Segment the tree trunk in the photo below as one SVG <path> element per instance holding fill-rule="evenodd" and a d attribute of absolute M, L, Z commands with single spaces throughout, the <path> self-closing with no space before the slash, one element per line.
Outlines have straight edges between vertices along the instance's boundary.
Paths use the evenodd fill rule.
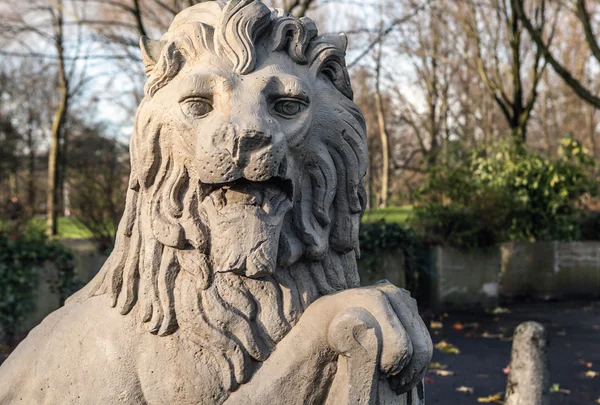
<path fill-rule="evenodd" d="M 63 89 L 61 84 L 60 94 L 61 92 L 59 104 L 55 112 L 52 128 L 51 137 L 51 141 L 48 159 L 48 179 L 47 202 L 47 231 L 49 235 L 57 235 L 57 225 L 58 203 L 60 190 L 59 183 L 59 167 L 60 155 L 59 151 L 60 147 L 60 134 L 65 121 L 67 98 L 66 89 Z"/>
<path fill-rule="evenodd" d="M 66 75 L 63 42 L 63 13 L 62 0 L 58 0 L 56 7 L 57 14 L 55 24 L 55 43 L 57 54 L 57 61 L 60 97 L 54 116 L 51 133 L 51 141 L 48 158 L 48 179 L 47 202 L 47 234 L 52 235 L 57 235 L 57 220 L 58 208 L 57 204 L 60 190 L 59 183 L 60 139 L 65 122 L 69 96 L 68 91 L 68 80 Z"/>
<path fill-rule="evenodd" d="M 64 130 L 66 118 L 68 115 L 69 104 L 67 95 L 67 102 L 65 105 L 64 118 L 62 128 L 59 139 L 60 141 L 59 145 L 60 149 L 58 156 L 59 156 L 57 196 L 58 194 L 57 211 L 62 215 L 66 215 L 65 213 L 68 209 L 68 203 L 65 198 L 67 192 L 65 189 L 65 184 L 68 180 L 67 168 L 68 164 L 68 133 Z"/>
<path fill-rule="evenodd" d="M 382 44 L 380 43 L 377 57 L 376 74 L 376 107 L 378 123 L 378 127 L 382 149 L 381 189 L 379 201 L 379 208 L 385 208 L 387 205 L 389 193 L 389 167 L 390 163 L 389 142 L 389 137 L 386 125 L 385 113 L 381 91 L 381 68 Z"/>
<path fill-rule="evenodd" d="M 28 159 L 29 160 L 28 165 L 27 192 L 27 204 L 30 211 L 30 215 L 34 216 L 36 212 L 36 189 L 35 184 L 36 154 L 33 135 L 33 130 L 31 125 L 27 133 L 27 145 L 29 150 Z"/>

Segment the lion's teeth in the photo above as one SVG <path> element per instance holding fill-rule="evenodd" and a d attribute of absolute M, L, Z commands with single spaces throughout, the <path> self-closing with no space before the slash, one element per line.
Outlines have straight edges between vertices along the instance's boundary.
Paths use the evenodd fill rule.
<path fill-rule="evenodd" d="M 241 189 L 228 188 L 225 193 L 225 197 L 227 204 L 232 205 L 248 205 L 259 206 L 263 203 L 263 198 L 262 194 L 259 190 L 247 188 Z"/>

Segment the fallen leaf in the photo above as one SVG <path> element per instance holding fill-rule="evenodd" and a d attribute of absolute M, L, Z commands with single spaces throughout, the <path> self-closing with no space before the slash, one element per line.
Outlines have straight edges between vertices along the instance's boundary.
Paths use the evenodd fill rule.
<path fill-rule="evenodd" d="M 594 371 L 590 370 L 589 370 L 585 372 L 584 375 L 587 378 L 594 378 L 598 376 L 598 373 Z"/>
<path fill-rule="evenodd" d="M 552 386 L 550 388 L 550 392 L 553 393 L 560 393 L 567 394 L 567 395 L 571 393 L 571 391 L 567 389 L 562 389 L 559 384 L 552 384 Z"/>
<path fill-rule="evenodd" d="M 457 392 L 461 392 L 466 393 L 473 394 L 474 390 L 473 388 L 464 386 L 461 386 L 457 388 L 456 389 Z"/>
<path fill-rule="evenodd" d="M 505 337 L 501 334 L 491 334 L 486 331 L 482 334 L 483 339 L 484 338 L 493 339 L 501 339 Z"/>
<path fill-rule="evenodd" d="M 600 396 L 597 401 L 595 402 L 599 404 L 600 404 Z"/>
<path fill-rule="evenodd" d="M 455 322 L 453 325 L 453 329 L 454 329 L 458 331 L 462 330 L 475 329 L 479 328 L 479 323 L 476 322 L 468 323 Z"/>
<path fill-rule="evenodd" d="M 585 367 L 587 368 L 591 368 L 593 365 L 593 363 L 591 362 L 587 362 L 583 360 L 580 360 L 579 363 L 580 364 Z"/>
<path fill-rule="evenodd" d="M 510 372 L 510 366 L 506 366 L 508 367 L 503 368 L 503 370 L 502 370 L 505 375 L 508 375 Z"/>
<path fill-rule="evenodd" d="M 425 377 L 424 381 L 426 384 L 430 384 L 435 382 L 435 380 L 434 379 L 429 377 Z"/>
<path fill-rule="evenodd" d="M 443 323 L 441 322 L 435 321 L 431 321 L 430 324 L 430 328 L 433 329 L 442 329 L 443 327 Z"/>
<path fill-rule="evenodd" d="M 444 341 L 442 341 L 435 345 L 435 348 L 441 351 L 446 354 L 456 354 L 456 355 L 460 354 L 460 350 L 458 348 L 451 344 L 443 340 Z"/>
<path fill-rule="evenodd" d="M 448 366 L 444 364 L 442 364 L 438 362 L 433 362 L 429 364 L 428 368 L 431 370 L 442 370 L 447 369 Z"/>
<path fill-rule="evenodd" d="M 488 396 L 489 397 L 480 397 L 476 400 L 480 403 L 497 403 L 502 404 L 502 393 L 496 393 L 496 394 Z"/>
<path fill-rule="evenodd" d="M 504 314 L 510 313 L 510 309 L 501 307 L 497 307 L 490 310 L 488 310 L 488 312 L 495 315 Z"/>
<path fill-rule="evenodd" d="M 429 370 L 430 373 L 436 375 L 444 377 L 453 376 L 455 375 L 455 372 L 448 370 L 437 369 L 436 369 Z"/>

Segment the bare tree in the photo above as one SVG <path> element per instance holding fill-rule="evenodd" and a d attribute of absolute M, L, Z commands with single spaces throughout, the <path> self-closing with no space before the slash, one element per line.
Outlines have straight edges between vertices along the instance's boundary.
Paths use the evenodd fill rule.
<path fill-rule="evenodd" d="M 456 63 L 450 60 L 450 51 L 454 45 L 444 36 L 444 27 L 446 23 L 443 10 L 433 5 L 409 23 L 401 33 L 405 40 L 404 44 L 400 44 L 399 55 L 405 55 L 410 61 L 415 80 L 412 85 L 419 89 L 422 99 L 410 100 L 401 88 L 395 87 L 394 92 L 398 102 L 398 117 L 400 122 L 417 142 L 412 152 L 404 158 L 404 162 L 397 165 L 402 169 L 417 171 L 423 169 L 412 164 L 415 157 L 419 156 L 424 158 L 425 168 L 436 164 L 441 150 L 450 135 L 449 119 L 450 117 L 452 76 L 456 73 Z M 424 109 L 415 107 L 416 102 L 424 105 Z"/>
<path fill-rule="evenodd" d="M 64 127 L 67 119 L 70 100 L 80 91 L 90 79 L 86 77 L 89 45 L 84 45 L 82 30 L 78 22 L 85 19 L 77 13 L 82 11 L 72 2 L 66 5 L 65 0 L 55 0 L 49 1 L 33 0 L 26 3 L 13 2 L 10 6 L 9 13 L 2 23 L 4 39 L 9 45 L 7 55 L 17 58 L 31 58 L 39 61 L 48 60 L 52 62 L 56 74 L 55 87 L 56 97 L 50 135 L 48 155 L 48 181 L 46 206 L 47 216 L 47 232 L 52 235 L 57 235 L 57 220 L 64 173 L 60 173 L 66 159 L 66 138 Z M 11 52 L 14 48 L 18 52 Z"/>
<path fill-rule="evenodd" d="M 0 76 L 6 78 L 0 88 L 0 97 L 3 101 L 0 107 L 0 116 L 10 119 L 11 125 L 18 134 L 20 141 L 17 153 L 18 159 L 17 163 L 19 172 L 25 179 L 25 187 L 21 189 L 21 195 L 25 195 L 26 206 L 31 214 L 36 212 L 39 184 L 38 173 L 39 165 L 39 149 L 48 137 L 52 120 L 52 108 L 54 96 L 54 86 L 55 70 L 52 64 L 40 64 L 36 61 L 24 58 L 13 59 L 3 58 Z M 35 97 L 31 97 L 31 89 L 36 89 Z"/>
<path fill-rule="evenodd" d="M 525 36 L 526 31 L 520 21 L 512 0 L 486 0 L 482 1 L 466 0 L 456 5 L 454 10 L 456 18 L 463 31 L 454 37 L 459 39 L 462 33 L 462 50 L 464 59 L 478 74 L 485 87 L 502 112 L 515 139 L 524 143 L 527 138 L 527 127 L 538 96 L 539 84 L 546 66 L 541 48 L 533 49 Z M 537 29 L 543 29 L 547 22 L 546 7 L 538 8 Z M 550 39 L 555 27 L 551 27 Z"/>
<path fill-rule="evenodd" d="M 386 118 L 382 93 L 381 73 L 382 63 L 382 53 L 383 43 L 379 43 L 376 59 L 375 78 L 376 82 L 375 87 L 375 96 L 377 116 L 378 128 L 382 151 L 381 152 L 382 161 L 381 178 L 381 188 L 378 206 L 381 208 L 385 208 L 388 202 L 389 190 L 390 159 L 389 140 L 389 135 L 387 127 Z"/>
<path fill-rule="evenodd" d="M 52 7 L 48 10 L 52 18 L 53 34 L 53 40 L 56 52 L 57 60 L 57 67 L 59 99 L 54 116 L 51 132 L 51 139 L 48 160 L 48 183 L 47 204 L 46 208 L 47 212 L 47 228 L 50 235 L 57 235 L 57 223 L 59 192 L 59 157 L 60 139 L 67 115 L 67 111 L 69 100 L 69 78 L 67 77 L 64 46 L 64 10 L 62 0 L 57 0 L 56 7 Z"/>
<path fill-rule="evenodd" d="M 551 36 L 545 35 L 543 27 L 535 25 L 532 18 L 527 15 L 524 5 L 524 0 L 511 0 L 516 14 L 524 26 L 539 49 L 539 51 L 547 62 L 552 66 L 554 70 L 576 93 L 581 98 L 596 108 L 600 109 L 600 97 L 595 89 L 589 87 L 575 76 L 559 59 L 556 51 L 552 51 Z M 553 2 L 559 5 L 566 5 L 579 21 L 583 30 L 591 54 L 596 61 L 600 62 L 600 42 L 598 34 L 594 30 L 594 20 L 589 5 L 593 1 L 579 0 L 568 0 L 564 2 Z M 540 0 L 541 4 L 534 12 L 534 17 L 538 9 L 542 9 L 551 2 L 548 0 Z M 596 3 L 596 10 L 600 6 Z M 554 19 L 558 21 L 558 14 Z"/>

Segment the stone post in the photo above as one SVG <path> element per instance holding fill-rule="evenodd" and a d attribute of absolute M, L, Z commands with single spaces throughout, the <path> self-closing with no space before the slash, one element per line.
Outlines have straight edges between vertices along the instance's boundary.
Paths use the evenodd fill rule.
<path fill-rule="evenodd" d="M 514 335 L 510 366 L 510 371 L 507 384 L 505 405 L 550 405 L 549 380 L 549 373 L 547 353 L 547 335 L 544 327 L 536 322 L 524 322 L 517 327 Z"/>

